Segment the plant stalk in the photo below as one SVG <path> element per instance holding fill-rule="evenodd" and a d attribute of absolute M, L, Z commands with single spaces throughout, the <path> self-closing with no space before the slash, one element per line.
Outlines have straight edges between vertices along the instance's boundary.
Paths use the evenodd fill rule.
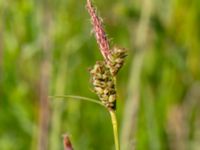
<path fill-rule="evenodd" d="M 57 96 L 49 96 L 49 98 L 57 99 L 70 98 L 78 100 L 81 100 L 90 102 L 95 103 L 104 107 L 105 107 L 101 102 L 95 99 L 90 98 L 81 96 L 69 95 L 61 95 Z"/>
<path fill-rule="evenodd" d="M 111 118 L 113 130 L 114 139 L 115 147 L 116 150 L 120 150 L 119 140 L 118 131 L 118 125 L 117 121 L 116 112 L 113 110 L 109 110 L 109 112 L 111 116 Z"/>

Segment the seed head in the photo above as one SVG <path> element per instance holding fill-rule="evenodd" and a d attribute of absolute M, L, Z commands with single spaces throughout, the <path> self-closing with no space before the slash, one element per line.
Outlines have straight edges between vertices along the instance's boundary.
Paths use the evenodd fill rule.
<path fill-rule="evenodd" d="M 99 98 L 105 106 L 109 109 L 115 109 L 116 107 L 116 94 L 115 85 L 110 72 L 109 68 L 107 68 L 105 62 L 103 61 L 98 61 L 90 71 L 91 76 L 91 80 L 94 88 L 94 92 L 98 95 Z"/>
<path fill-rule="evenodd" d="M 73 148 L 70 140 L 68 135 L 66 134 L 62 136 L 64 137 L 63 138 L 64 150 L 73 150 Z"/>
<path fill-rule="evenodd" d="M 109 41 L 108 40 L 102 24 L 102 19 L 99 17 L 98 16 L 95 9 L 92 4 L 90 0 L 87 0 L 87 4 L 86 7 L 91 18 L 91 22 L 93 26 L 93 30 L 95 34 L 96 39 L 99 46 L 101 52 L 105 60 L 107 60 L 110 53 Z"/>
<path fill-rule="evenodd" d="M 95 34 L 96 40 L 99 46 L 101 52 L 104 58 L 104 61 L 98 61 L 90 71 L 91 77 L 91 81 L 93 85 L 94 89 L 94 91 L 98 96 L 102 103 L 109 109 L 115 110 L 116 108 L 116 98 L 117 98 L 115 86 L 115 78 L 119 70 L 123 65 L 124 63 L 124 59 L 126 55 L 126 50 L 121 48 L 113 47 L 115 48 L 110 49 L 109 41 L 108 40 L 102 24 L 102 20 L 97 14 L 90 0 L 87 0 L 87 4 L 86 7 L 89 13 L 91 18 L 91 22 L 93 26 L 93 30 Z"/>
<path fill-rule="evenodd" d="M 108 55 L 108 59 L 107 64 L 109 68 L 112 75 L 113 76 L 114 76 L 118 73 L 119 69 L 123 66 L 125 57 L 127 56 L 127 51 L 125 49 L 121 48 L 119 48 L 115 47 L 111 49 L 111 53 Z"/>

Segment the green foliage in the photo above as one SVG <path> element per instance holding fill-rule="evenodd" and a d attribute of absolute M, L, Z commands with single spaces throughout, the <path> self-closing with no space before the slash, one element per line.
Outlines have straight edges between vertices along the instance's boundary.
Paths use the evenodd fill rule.
<path fill-rule="evenodd" d="M 94 37 L 90 34 L 91 28 L 88 14 L 85 8 L 86 1 L 64 0 L 50 1 L 18 0 L 0 0 L 0 7 L 0 121 L 0 150 L 18 150 L 37 149 L 39 126 L 41 68 L 49 75 L 48 95 L 80 95 L 97 99 L 96 95 L 91 91 L 88 68 L 92 66 L 96 60 L 102 59 Z M 200 26 L 200 0 L 175 0 L 173 1 L 154 1 L 152 14 L 150 20 L 145 49 L 145 55 L 143 61 L 139 91 L 140 96 L 137 117 L 137 130 L 132 130 L 134 137 L 129 143 L 135 145 L 137 150 L 163 150 L 168 149 L 179 150 L 186 149 L 197 150 L 200 146 L 200 121 L 200 113 L 199 109 L 200 105 Z M 48 144 L 51 150 L 62 149 L 62 134 L 67 132 L 76 150 L 109 150 L 114 149 L 112 130 L 109 114 L 101 106 L 81 101 L 49 99 L 50 107 L 49 133 Z M 95 3 L 104 20 L 106 31 L 113 42 L 128 49 L 128 57 L 123 69 L 119 71 L 118 84 L 119 98 L 117 106 L 117 112 L 120 126 L 122 131 L 123 118 L 129 83 L 134 79 L 130 74 L 133 61 L 137 59 L 138 48 L 136 42 L 138 27 L 141 17 L 142 3 L 138 1 L 119 0 L 101 1 L 96 0 Z M 40 67 L 46 58 L 50 66 L 50 70 Z"/>

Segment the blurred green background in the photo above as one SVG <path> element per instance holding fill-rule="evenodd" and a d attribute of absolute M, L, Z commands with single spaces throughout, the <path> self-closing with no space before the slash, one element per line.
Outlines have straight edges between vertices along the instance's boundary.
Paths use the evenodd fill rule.
<path fill-rule="evenodd" d="M 108 114 L 104 108 L 95 104 L 69 99 L 48 99 L 48 95 L 79 95 L 98 99 L 91 89 L 88 68 L 94 65 L 95 61 L 102 59 L 94 37 L 91 33 L 91 26 L 89 16 L 85 8 L 86 0 L 0 0 L 0 103 L 0 150 L 63 150 L 62 135 L 68 132 L 75 150 L 113 150 L 114 148 L 111 122 Z M 124 47 L 128 50 L 125 67 L 119 72 L 118 81 L 118 106 L 117 113 L 120 129 L 120 139 L 122 150 L 172 150 L 200 150 L 200 0 L 113 0 L 105 1 L 95 0 L 95 4 L 104 21 L 106 30 L 112 44 Z"/>

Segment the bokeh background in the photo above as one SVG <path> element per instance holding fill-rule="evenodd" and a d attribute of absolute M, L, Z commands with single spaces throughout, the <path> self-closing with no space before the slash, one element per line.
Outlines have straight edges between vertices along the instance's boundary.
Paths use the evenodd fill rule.
<path fill-rule="evenodd" d="M 94 37 L 91 31 L 90 19 L 85 7 L 86 0 L 0 0 L 0 103 L 0 150 L 63 150 L 62 135 L 67 132 L 76 150 L 113 150 L 114 146 L 111 123 L 108 112 L 103 108 L 95 104 L 71 99 L 48 99 L 49 95 L 78 95 L 98 99 L 91 89 L 88 68 L 94 65 L 95 61 L 102 59 Z M 124 46 L 128 51 L 125 65 L 118 75 L 118 92 L 119 96 L 117 114 L 119 122 L 122 150 L 171 150 L 200 150 L 200 0 L 194 0 L 97 0 L 93 0 L 104 22 L 107 33 L 112 45 Z"/>

